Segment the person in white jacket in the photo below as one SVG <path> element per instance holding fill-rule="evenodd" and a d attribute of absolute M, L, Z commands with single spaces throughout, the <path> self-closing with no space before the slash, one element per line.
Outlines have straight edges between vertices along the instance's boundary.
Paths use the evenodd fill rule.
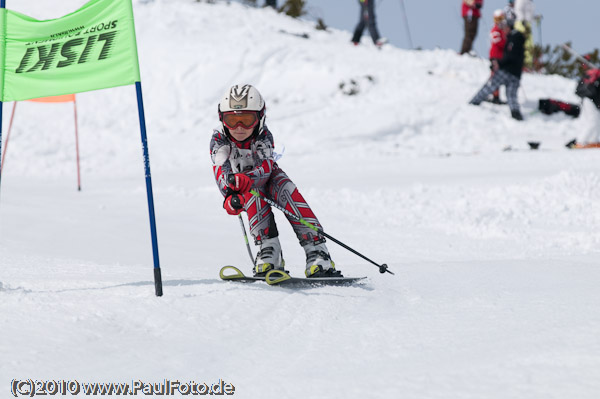
<path fill-rule="evenodd" d="M 515 5 L 514 7 L 517 18 L 517 20 L 526 21 L 531 23 L 533 21 L 535 14 L 535 6 L 532 0 L 515 0 Z"/>
<path fill-rule="evenodd" d="M 525 68 L 532 69 L 533 67 L 533 49 L 534 47 L 532 33 L 532 22 L 539 17 L 535 15 L 535 6 L 533 0 L 515 0 L 514 10 L 516 15 L 515 28 L 520 31 L 525 35 L 525 57 L 524 64 Z"/>

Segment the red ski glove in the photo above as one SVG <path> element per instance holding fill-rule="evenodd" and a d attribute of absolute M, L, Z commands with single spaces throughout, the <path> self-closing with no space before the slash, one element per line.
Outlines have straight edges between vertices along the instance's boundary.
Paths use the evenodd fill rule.
<path fill-rule="evenodd" d="M 231 194 L 226 197 L 224 202 L 223 207 L 229 215 L 239 215 L 244 209 L 245 199 L 243 195 Z"/>
<path fill-rule="evenodd" d="M 234 175 L 229 175 L 227 180 L 229 188 L 232 190 L 243 194 L 247 192 L 251 189 L 253 182 L 251 178 L 246 175 L 242 173 L 238 173 Z"/>

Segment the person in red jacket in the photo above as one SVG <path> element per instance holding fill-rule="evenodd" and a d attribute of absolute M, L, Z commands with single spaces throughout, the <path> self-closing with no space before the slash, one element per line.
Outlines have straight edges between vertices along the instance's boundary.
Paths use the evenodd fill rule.
<path fill-rule="evenodd" d="M 481 9 L 483 6 L 483 0 L 463 0 L 462 5 L 462 15 L 465 25 L 465 33 L 460 54 L 468 53 L 470 52 L 478 30 L 478 22 L 481 15 Z"/>
<path fill-rule="evenodd" d="M 570 148 L 600 148 L 600 69 L 596 68 L 594 64 L 590 63 L 593 55 L 589 54 L 582 57 L 587 61 L 582 64 L 584 75 L 577 84 L 576 93 L 582 100 L 581 110 L 587 121 L 586 125 L 589 126 L 579 133 L 580 137 L 569 142 L 566 146 Z M 592 102 L 584 101 L 585 98 L 589 98 Z M 598 112 L 594 112 L 595 107 Z"/>
<path fill-rule="evenodd" d="M 490 33 L 491 44 L 489 57 L 491 64 L 491 77 L 493 77 L 495 72 L 498 68 L 498 63 L 500 59 L 502 59 L 509 29 L 508 25 L 506 21 L 504 11 L 499 9 L 494 12 L 494 25 Z M 493 94 L 492 102 L 496 104 L 501 104 L 499 96 L 499 90 L 495 90 Z"/>

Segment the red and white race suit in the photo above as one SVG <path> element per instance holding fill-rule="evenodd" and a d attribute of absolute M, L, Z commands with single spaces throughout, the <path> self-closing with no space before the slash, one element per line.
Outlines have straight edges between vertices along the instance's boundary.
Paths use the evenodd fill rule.
<path fill-rule="evenodd" d="M 293 182 L 274 160 L 274 143 L 272 135 L 266 126 L 257 135 L 241 143 L 231 138 L 221 131 L 214 129 L 210 144 L 210 150 L 216 182 L 223 196 L 227 196 L 227 175 L 238 173 L 244 173 L 253 180 L 252 188 L 257 190 L 262 195 L 312 224 L 320 228 L 320 223 Z M 246 192 L 244 209 L 248 216 L 250 231 L 257 245 L 261 243 L 263 238 L 272 238 L 278 235 L 271 207 L 265 200 Z M 319 235 L 313 230 L 303 225 L 286 215 L 302 246 L 312 242 L 324 242 L 324 238 Z"/>

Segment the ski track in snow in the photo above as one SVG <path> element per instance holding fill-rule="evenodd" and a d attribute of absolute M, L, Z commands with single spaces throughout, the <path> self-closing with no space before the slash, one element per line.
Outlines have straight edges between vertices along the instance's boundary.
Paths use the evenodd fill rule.
<path fill-rule="evenodd" d="M 134 1 L 134 7 L 152 167 L 164 296 L 154 297 L 151 250 L 134 87 L 77 94 L 83 191 L 76 191 L 72 104 L 19 103 L 2 181 L 0 217 L 0 397 L 8 397 L 12 378 L 75 379 L 84 382 L 161 382 L 164 378 L 213 382 L 223 379 L 236 387 L 235 398 L 596 398 L 600 391 L 599 234 L 600 212 L 599 151 L 568 151 L 563 144 L 600 127 L 586 105 L 580 118 L 535 113 L 538 98 L 555 98 L 576 103 L 575 82 L 554 76 L 524 75 L 519 95 L 526 122 L 512 121 L 507 107 L 466 104 L 489 76 L 488 62 L 442 50 L 409 51 L 389 46 L 378 52 L 372 45 L 351 46 L 349 31 L 316 32 L 310 22 L 290 20 L 269 10 L 246 8 L 236 3 L 212 5 L 182 0 Z M 332 243 L 328 244 L 337 266 L 348 276 L 368 276 L 366 283 L 355 286 L 296 289 L 219 281 L 218 268 L 231 263 L 249 274 L 251 268 L 237 219 L 225 214 L 212 174 L 208 150 L 211 129 L 217 126 L 216 103 L 231 83 L 254 83 L 267 99 L 268 124 L 284 157 L 279 162 L 307 198 L 328 233 L 380 263 L 387 263 L 396 276 L 378 274 L 378 269 Z M 21 0 L 7 6 L 38 19 L 56 18 L 80 7 L 85 0 L 65 0 L 53 5 Z M 304 254 L 282 214 L 276 213 L 287 267 L 295 276 L 303 273 Z M 359 93 L 350 97 L 341 91 L 355 80 Z M 12 104 L 5 104 L 3 126 L 6 133 Z M 542 141 L 539 151 L 528 151 L 527 141 Z M 309 33 L 309 40 L 292 35 Z"/>

